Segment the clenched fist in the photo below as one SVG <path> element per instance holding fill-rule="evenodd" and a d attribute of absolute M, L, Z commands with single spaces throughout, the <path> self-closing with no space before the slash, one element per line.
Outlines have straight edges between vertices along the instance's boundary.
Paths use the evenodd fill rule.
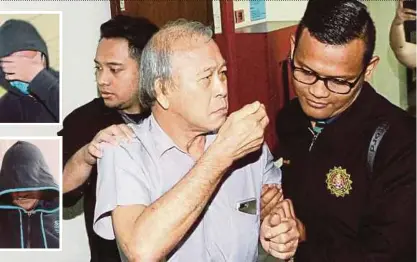
<path fill-rule="evenodd" d="M 223 157 L 227 158 L 232 162 L 241 158 L 248 154 L 257 150 L 261 147 L 264 141 L 264 131 L 269 122 L 264 105 L 257 101 L 247 105 L 230 115 L 220 129 L 214 142 L 213 141 L 213 146 L 219 147 Z"/>

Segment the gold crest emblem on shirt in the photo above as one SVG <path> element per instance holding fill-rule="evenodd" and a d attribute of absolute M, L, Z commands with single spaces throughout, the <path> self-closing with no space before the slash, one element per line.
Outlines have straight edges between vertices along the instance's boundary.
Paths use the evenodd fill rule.
<path fill-rule="evenodd" d="M 350 178 L 350 174 L 348 174 L 346 170 L 341 167 L 333 167 L 335 168 L 329 170 L 329 173 L 326 174 L 327 178 L 326 180 L 327 188 L 331 193 L 337 197 L 344 197 L 344 196 L 349 194 L 352 189 L 352 181 Z"/>

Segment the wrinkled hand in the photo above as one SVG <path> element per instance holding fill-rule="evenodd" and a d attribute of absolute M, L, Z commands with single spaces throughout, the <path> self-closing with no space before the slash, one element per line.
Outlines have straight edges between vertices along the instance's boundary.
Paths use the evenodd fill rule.
<path fill-rule="evenodd" d="M 299 242 L 300 236 L 298 221 L 295 216 L 291 201 L 287 199 L 280 202 L 269 215 L 267 215 L 261 225 L 260 240 L 265 251 L 277 258 L 284 259 L 288 259 L 294 256 Z"/>
<path fill-rule="evenodd" d="M 234 161 L 239 159 L 246 155 L 259 149 L 262 145 L 264 141 L 264 134 L 265 128 L 269 122 L 264 105 L 257 101 L 247 105 L 230 115 L 220 129 L 215 140 L 212 145 L 218 146 L 222 155 L 233 162 Z"/>
<path fill-rule="evenodd" d="M 87 163 L 92 165 L 96 164 L 98 158 L 102 158 L 102 153 L 100 147 L 100 142 L 105 142 L 109 143 L 113 145 L 118 145 L 121 141 L 126 140 L 130 142 L 135 135 L 133 131 L 130 127 L 125 124 L 121 124 L 117 125 L 113 125 L 106 128 L 98 132 L 91 142 L 84 147 L 84 158 Z"/>
<path fill-rule="evenodd" d="M 404 0 L 399 0 L 398 3 L 396 13 L 396 15 L 393 22 L 396 25 L 401 25 L 406 21 L 412 21 L 416 20 L 416 11 L 412 9 L 404 8 L 403 5 Z"/>
<path fill-rule="evenodd" d="M 18 80 L 29 83 L 34 79 L 39 72 L 43 70 L 45 66 L 42 57 L 41 52 L 37 52 L 35 56 L 31 58 L 24 56 L 13 55 L 1 58 L 0 60 L 2 69 L 5 74 L 5 79 L 10 81 L 13 80 Z"/>
<path fill-rule="evenodd" d="M 261 198 L 261 218 L 260 216 L 261 222 L 267 215 L 271 214 L 270 213 L 274 208 L 277 204 L 277 203 L 282 201 L 284 196 L 282 190 L 281 185 L 273 184 L 269 184 L 267 185 L 263 185 L 262 189 Z"/>

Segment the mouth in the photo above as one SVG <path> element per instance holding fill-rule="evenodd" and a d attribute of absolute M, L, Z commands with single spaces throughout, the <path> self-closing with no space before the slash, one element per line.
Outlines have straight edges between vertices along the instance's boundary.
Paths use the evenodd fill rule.
<path fill-rule="evenodd" d="M 101 91 L 100 90 L 101 97 L 104 99 L 109 98 L 113 96 L 114 96 L 114 94 L 109 92 Z"/>
<path fill-rule="evenodd" d="M 223 107 L 213 112 L 212 114 L 217 114 L 226 115 L 228 111 L 228 108 L 227 107 Z"/>
<path fill-rule="evenodd" d="M 14 200 L 19 201 L 27 201 L 32 199 L 26 198 L 17 198 Z"/>
<path fill-rule="evenodd" d="M 322 109 L 326 107 L 327 105 L 326 103 L 322 103 L 318 102 L 308 99 L 306 99 L 307 104 L 311 107 L 318 109 Z"/>

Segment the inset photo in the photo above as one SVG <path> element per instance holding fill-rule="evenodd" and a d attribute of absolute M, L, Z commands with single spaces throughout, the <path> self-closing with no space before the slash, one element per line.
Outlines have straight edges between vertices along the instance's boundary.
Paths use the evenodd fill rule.
<path fill-rule="evenodd" d="M 61 101 L 60 97 L 61 89 L 60 85 L 61 33 L 61 12 L 0 12 L 0 124 L 19 123 L 29 123 L 33 124 L 42 123 L 60 123 L 61 116 L 60 109 Z"/>
<path fill-rule="evenodd" d="M 61 161 L 61 139 L 53 137 L 54 138 L 10 139 L 0 139 L 0 249 L 36 249 L 60 249 L 61 212 L 60 207 Z"/>

